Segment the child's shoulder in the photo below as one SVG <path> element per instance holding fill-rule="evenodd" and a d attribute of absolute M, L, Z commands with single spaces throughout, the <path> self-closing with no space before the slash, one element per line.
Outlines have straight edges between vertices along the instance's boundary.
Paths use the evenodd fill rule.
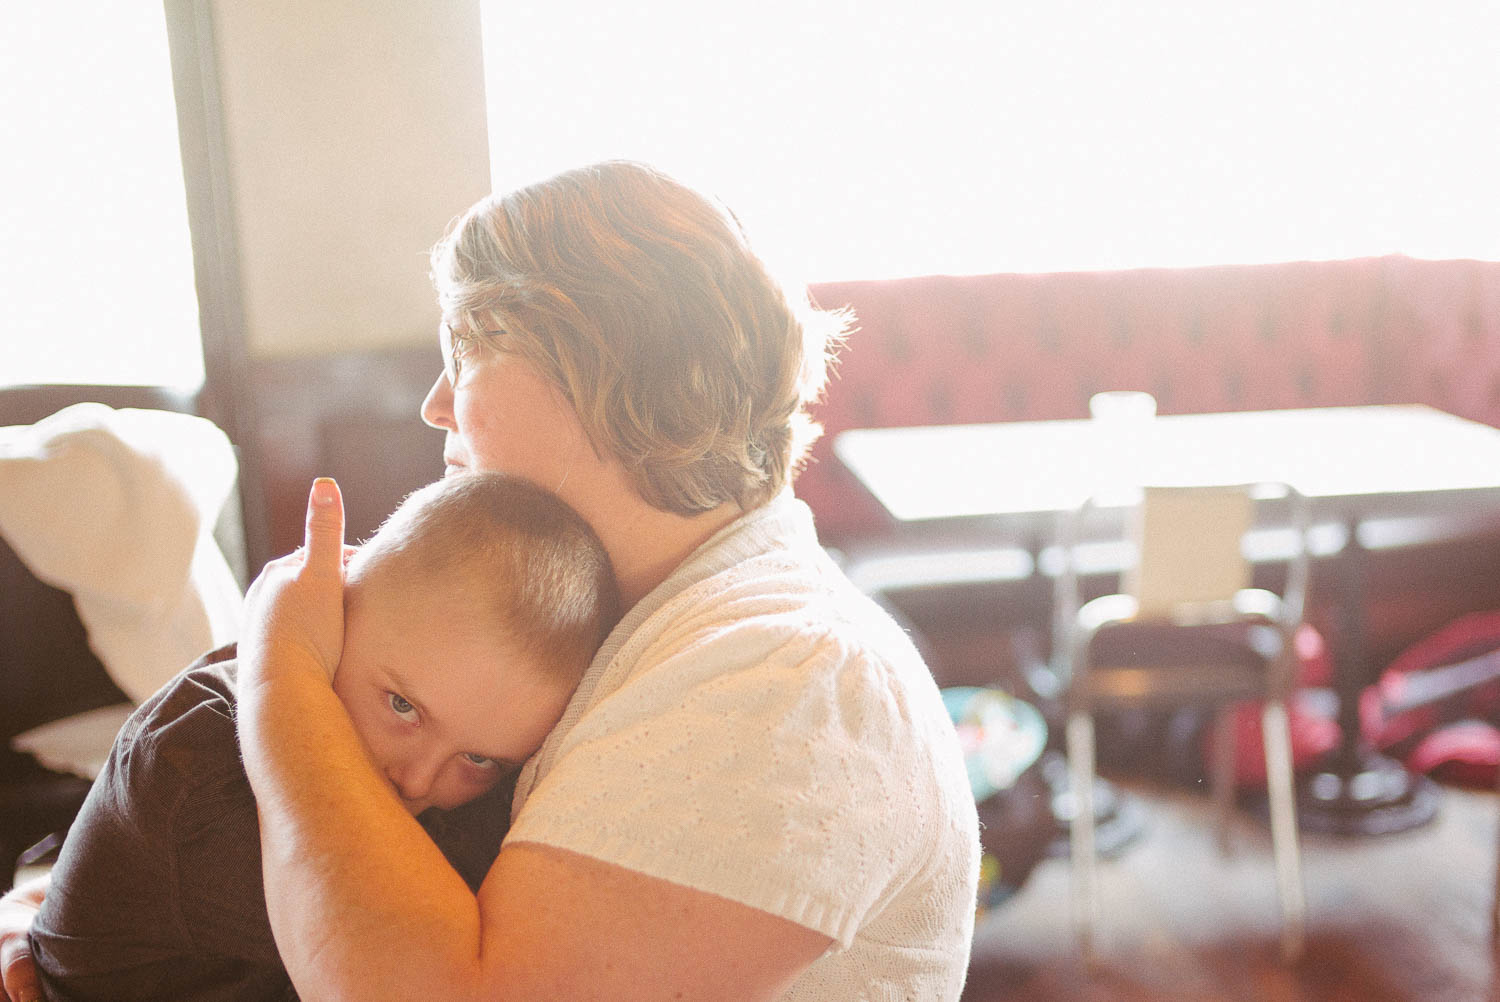
<path fill-rule="evenodd" d="M 134 711 L 117 739 L 115 753 L 139 761 L 145 758 L 157 764 L 157 771 L 173 772 L 200 780 L 218 772 L 237 773 L 240 769 L 234 721 L 236 665 L 233 644 L 204 655 L 172 679 Z"/>

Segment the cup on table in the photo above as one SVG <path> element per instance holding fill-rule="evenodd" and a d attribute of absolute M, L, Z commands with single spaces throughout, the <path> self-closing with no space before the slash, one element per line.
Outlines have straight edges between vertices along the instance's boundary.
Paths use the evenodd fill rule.
<path fill-rule="evenodd" d="M 1144 391 L 1116 390 L 1096 393 L 1089 398 L 1090 416 L 1097 421 L 1113 423 L 1133 422 L 1153 418 L 1156 414 L 1156 399 L 1149 393 Z"/>
<path fill-rule="evenodd" d="M 1096 502 L 1105 497 L 1111 498 L 1108 503 L 1126 505 L 1135 503 L 1144 468 L 1148 468 L 1150 451 L 1145 440 L 1153 428 L 1157 402 L 1150 393 L 1142 391 L 1117 390 L 1095 393 L 1088 401 L 1096 448 L 1092 462 L 1097 483 L 1094 492 Z"/>

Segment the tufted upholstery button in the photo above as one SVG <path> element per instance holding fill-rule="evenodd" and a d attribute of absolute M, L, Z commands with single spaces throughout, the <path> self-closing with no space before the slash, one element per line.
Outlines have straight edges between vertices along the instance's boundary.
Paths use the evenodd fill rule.
<path fill-rule="evenodd" d="M 1276 318 L 1270 311 L 1261 314 L 1258 327 L 1259 340 L 1264 344 L 1269 344 L 1275 341 L 1279 332 Z"/>

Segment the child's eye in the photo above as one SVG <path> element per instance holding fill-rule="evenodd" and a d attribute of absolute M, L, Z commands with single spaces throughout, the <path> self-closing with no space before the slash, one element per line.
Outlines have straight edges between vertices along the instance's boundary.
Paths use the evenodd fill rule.
<path fill-rule="evenodd" d="M 488 757 L 471 753 L 463 753 L 463 758 L 472 765 L 482 768 L 494 768 L 498 767 L 498 763 L 493 759 Z"/>
<path fill-rule="evenodd" d="M 388 692 L 387 697 L 389 705 L 393 713 L 408 723 L 418 723 L 419 719 L 416 709 L 412 704 L 398 693 Z"/>

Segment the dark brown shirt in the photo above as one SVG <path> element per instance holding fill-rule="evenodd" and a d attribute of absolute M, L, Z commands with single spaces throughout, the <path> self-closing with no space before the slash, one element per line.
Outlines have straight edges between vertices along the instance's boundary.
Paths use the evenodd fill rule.
<path fill-rule="evenodd" d="M 279 958 L 266 914 L 255 803 L 240 761 L 234 723 L 236 664 L 231 646 L 204 656 L 137 709 L 123 728 L 63 846 L 44 905 L 32 928 L 31 940 L 46 997 L 53 1002 L 233 1002 L 297 999 Z M 494 859 L 508 824 L 511 783 L 505 783 L 484 797 L 453 812 L 429 811 L 420 819 L 464 879 L 475 888 Z"/>

